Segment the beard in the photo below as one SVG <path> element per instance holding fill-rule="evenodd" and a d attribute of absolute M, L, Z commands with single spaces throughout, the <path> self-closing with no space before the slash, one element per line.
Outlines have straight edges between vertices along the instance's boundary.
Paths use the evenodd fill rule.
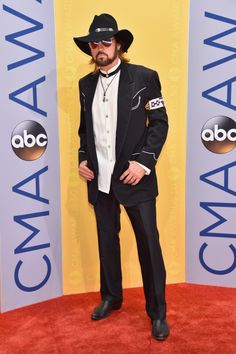
<path fill-rule="evenodd" d="M 94 62 L 98 65 L 96 66 L 103 67 L 112 64 L 117 57 L 118 55 L 118 50 L 119 49 L 115 48 L 112 57 L 108 57 L 108 55 L 102 51 L 99 51 L 94 59 Z M 98 58 L 100 54 L 103 54 L 104 57 L 102 58 Z"/>

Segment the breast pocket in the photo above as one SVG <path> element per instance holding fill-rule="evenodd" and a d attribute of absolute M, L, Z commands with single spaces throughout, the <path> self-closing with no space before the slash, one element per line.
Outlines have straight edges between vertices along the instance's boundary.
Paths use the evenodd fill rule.
<path fill-rule="evenodd" d="M 132 106 L 131 110 L 133 111 L 134 110 L 138 109 L 140 105 L 142 100 L 142 97 L 141 92 L 142 94 L 145 89 L 146 91 L 146 87 L 141 88 L 138 92 L 137 91 L 133 97 Z"/>

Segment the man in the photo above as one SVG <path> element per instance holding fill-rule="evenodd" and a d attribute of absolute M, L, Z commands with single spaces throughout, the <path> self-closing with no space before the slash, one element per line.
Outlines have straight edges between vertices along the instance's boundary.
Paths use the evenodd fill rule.
<path fill-rule="evenodd" d="M 159 341 L 167 338 L 169 334 L 169 329 L 166 318 L 165 283 L 166 279 L 165 270 L 156 223 L 156 197 L 158 193 L 155 168 L 156 163 L 166 138 L 168 127 L 166 112 L 161 94 L 161 86 L 156 72 L 141 66 L 128 64 L 123 54 L 127 51 L 133 40 L 133 36 L 129 30 L 118 30 L 116 21 L 110 14 L 102 14 L 93 18 L 88 35 L 74 38 L 75 43 L 83 52 L 92 57 L 92 61 L 95 65 L 95 71 L 82 78 L 79 82 L 81 108 L 79 162 L 79 174 L 87 181 L 89 202 L 93 204 L 97 223 L 99 251 L 100 260 L 101 304 L 95 308 L 91 316 L 92 320 L 100 320 L 110 315 L 112 311 L 120 308 L 122 304 L 122 276 L 121 272 L 119 234 L 120 228 L 120 204 L 123 204 L 132 224 L 136 238 L 146 301 L 146 310 L 152 322 L 152 336 Z"/>

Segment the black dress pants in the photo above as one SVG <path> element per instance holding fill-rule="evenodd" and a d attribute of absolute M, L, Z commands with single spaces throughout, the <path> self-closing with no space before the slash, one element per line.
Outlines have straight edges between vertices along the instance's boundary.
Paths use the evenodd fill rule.
<path fill-rule="evenodd" d="M 166 279 L 166 273 L 159 241 L 159 236 L 156 224 L 156 206 L 155 199 L 132 206 L 124 206 L 131 222 L 135 235 L 136 239 L 146 301 L 146 309 L 147 313 L 151 319 L 165 319 L 166 315 L 165 289 Z M 108 194 L 99 191 L 98 199 L 94 207 L 97 223 L 100 265 L 101 296 L 103 300 L 111 300 L 117 302 L 122 302 L 122 278 L 120 254 L 120 243 L 119 239 L 120 223 L 120 207 L 119 203 L 112 192 Z"/>

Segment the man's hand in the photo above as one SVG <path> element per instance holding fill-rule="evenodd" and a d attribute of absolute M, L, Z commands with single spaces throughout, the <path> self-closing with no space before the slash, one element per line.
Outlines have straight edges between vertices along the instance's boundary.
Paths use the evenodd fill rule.
<path fill-rule="evenodd" d="M 90 180 L 94 179 L 94 175 L 93 171 L 88 168 L 87 165 L 87 160 L 85 160 L 80 163 L 78 171 L 79 171 L 79 175 L 89 181 L 92 181 Z"/>
<path fill-rule="evenodd" d="M 143 167 L 139 165 L 136 161 L 129 161 L 130 164 L 128 169 L 121 175 L 120 180 L 123 180 L 123 183 L 126 184 L 130 184 L 133 186 L 137 184 L 138 184 L 145 174 L 145 171 Z"/>

